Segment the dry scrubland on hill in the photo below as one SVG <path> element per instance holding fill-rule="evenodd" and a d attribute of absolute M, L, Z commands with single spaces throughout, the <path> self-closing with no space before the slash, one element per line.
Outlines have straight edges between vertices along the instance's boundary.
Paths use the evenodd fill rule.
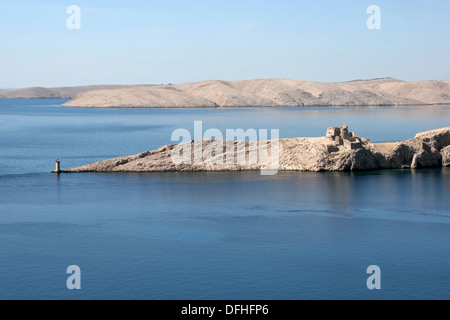
<path fill-rule="evenodd" d="M 0 92 L 0 98 L 51 98 L 74 99 L 62 105 L 74 107 L 143 107 L 156 108 L 173 107 L 177 108 L 190 107 L 235 107 L 326 106 L 403 105 L 450 104 L 450 81 L 427 81 L 407 82 L 389 78 L 364 80 L 336 83 L 301 81 L 285 79 L 268 79 L 233 81 L 220 81 L 216 80 L 172 85 L 99 85 L 76 87 L 46 88 L 36 87 Z"/>
<path fill-rule="evenodd" d="M 407 82 L 389 78 L 384 79 L 364 80 L 336 83 L 302 81 L 283 79 L 268 79 L 237 81 L 209 81 L 172 85 L 150 86 L 136 86 L 125 88 L 101 90 L 95 90 L 82 93 L 62 106 L 93 107 L 235 107 L 274 107 L 285 106 L 289 107 L 308 106 L 409 105 L 440 104 L 450 104 L 450 81 L 429 81 Z"/>

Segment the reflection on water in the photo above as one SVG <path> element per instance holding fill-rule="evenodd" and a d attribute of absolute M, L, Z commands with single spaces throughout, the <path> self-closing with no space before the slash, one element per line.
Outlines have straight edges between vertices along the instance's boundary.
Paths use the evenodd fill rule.
<path fill-rule="evenodd" d="M 450 191 L 449 168 L 440 169 L 404 170 L 352 173 L 329 173 L 285 172 L 269 177 L 252 172 L 212 173 L 84 174 L 62 174 L 57 178 L 49 174 L 2 175 L 0 199 L 0 265 L 3 277 L 0 298 L 75 298 L 60 286 L 66 280 L 61 270 L 75 262 L 85 269 L 84 286 L 90 289 L 81 292 L 78 298 L 130 298 L 143 297 L 151 299 L 251 299 L 359 298 L 450 298 L 448 281 L 444 281 L 450 267 L 450 218 L 449 201 L 446 196 Z M 375 263 L 383 268 L 385 290 L 375 296 L 365 288 L 365 267 Z M 23 283 L 35 283 L 32 288 Z M 30 260 L 34 268 L 30 273 Z M 122 290 L 110 290 L 112 286 Z"/>

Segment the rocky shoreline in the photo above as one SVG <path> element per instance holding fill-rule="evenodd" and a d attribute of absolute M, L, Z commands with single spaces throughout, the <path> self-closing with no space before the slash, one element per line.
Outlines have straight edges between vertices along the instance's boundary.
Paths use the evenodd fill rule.
<path fill-rule="evenodd" d="M 266 167 L 276 167 L 276 171 L 349 171 L 391 169 L 400 169 L 450 166 L 450 126 L 420 133 L 410 140 L 388 143 L 373 143 L 368 139 L 356 136 L 356 134 L 348 131 L 348 127 L 344 125 L 339 128 L 329 127 L 326 136 L 311 138 L 293 138 L 263 141 L 250 141 L 209 140 L 193 141 L 179 145 L 175 144 L 164 146 L 156 150 L 143 152 L 139 154 L 109 159 L 62 171 L 67 173 L 86 172 L 157 172 L 180 171 L 253 171 L 260 170 Z M 274 155 L 276 145 L 277 157 L 272 157 L 269 163 L 253 162 L 249 160 L 252 148 L 257 149 L 263 145 L 267 146 L 268 154 Z M 188 163 L 174 163 L 173 158 L 174 152 L 181 147 L 188 147 L 191 152 Z M 245 156 L 245 163 L 235 161 L 240 155 Z M 231 155 L 226 149 L 230 144 L 234 146 Z M 201 152 L 201 162 L 194 161 L 198 156 L 196 152 Z M 257 159 L 261 159 L 261 154 L 259 154 Z M 228 158 L 231 162 L 224 161 Z"/>

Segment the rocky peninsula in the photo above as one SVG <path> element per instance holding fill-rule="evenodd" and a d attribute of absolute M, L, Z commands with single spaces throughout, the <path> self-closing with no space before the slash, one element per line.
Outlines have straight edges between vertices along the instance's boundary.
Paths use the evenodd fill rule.
<path fill-rule="evenodd" d="M 179 171 L 246 171 L 261 170 L 268 163 L 253 162 L 249 161 L 252 148 L 265 144 L 269 153 L 273 155 L 276 146 L 277 156 L 269 165 L 276 165 L 279 171 L 348 171 L 390 169 L 400 169 L 450 166 L 450 127 L 443 128 L 419 133 L 413 138 L 405 141 L 384 143 L 373 143 L 368 139 L 357 136 L 354 132 L 350 132 L 347 125 L 339 127 L 329 127 L 326 131 L 326 136 L 310 138 L 291 138 L 275 140 L 255 141 L 203 140 L 193 141 L 182 144 L 167 145 L 153 151 L 101 161 L 75 168 L 61 171 L 65 172 L 156 172 Z M 192 150 L 186 159 L 191 160 L 184 163 L 174 163 L 173 156 L 182 147 L 190 147 L 183 150 Z M 226 146 L 230 144 L 234 146 L 231 153 L 232 164 L 224 161 L 229 155 Z M 201 152 L 201 162 L 195 162 L 196 152 L 195 144 L 201 147 L 196 150 Z M 245 155 L 246 163 L 235 162 L 239 155 Z M 211 153 L 211 147 L 214 143 L 215 147 Z"/>

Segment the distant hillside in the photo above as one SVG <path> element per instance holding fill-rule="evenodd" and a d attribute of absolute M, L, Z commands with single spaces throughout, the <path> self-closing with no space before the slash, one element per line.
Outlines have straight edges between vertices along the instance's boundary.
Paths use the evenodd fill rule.
<path fill-rule="evenodd" d="M 303 81 L 284 79 L 267 79 L 236 81 L 223 81 L 215 80 L 174 85 L 148 86 L 138 86 L 114 89 L 88 91 L 80 94 L 74 99 L 62 106 L 93 107 L 175 107 L 179 108 L 186 107 L 274 107 L 287 106 L 291 107 L 302 106 L 355 106 L 378 105 L 412 105 L 435 104 L 450 104 L 450 81 L 427 81 L 407 82 L 389 78 L 368 80 L 358 80 L 346 82 L 332 83 Z"/>
<path fill-rule="evenodd" d="M 213 80 L 200 82 L 171 85 L 98 85 L 74 87 L 48 88 L 36 87 L 0 92 L 0 98 L 50 98 L 73 99 L 62 105 L 73 107 L 126 107 L 159 108 L 172 107 L 176 108 L 227 107 L 276 107 L 325 106 L 410 105 L 441 104 L 450 104 L 450 81 L 424 81 L 408 82 L 390 78 L 381 78 L 369 80 L 356 80 L 345 82 L 334 83 L 303 81 L 284 79 L 267 79 L 232 81 Z"/>
<path fill-rule="evenodd" d="M 79 94 L 87 91 L 105 89 L 115 89 L 133 87 L 125 85 L 90 85 L 88 86 L 66 87 L 49 88 L 37 87 L 24 88 L 22 89 L 10 90 L 0 89 L 0 99 L 53 99 L 51 98 L 60 99 L 73 99 Z"/>

